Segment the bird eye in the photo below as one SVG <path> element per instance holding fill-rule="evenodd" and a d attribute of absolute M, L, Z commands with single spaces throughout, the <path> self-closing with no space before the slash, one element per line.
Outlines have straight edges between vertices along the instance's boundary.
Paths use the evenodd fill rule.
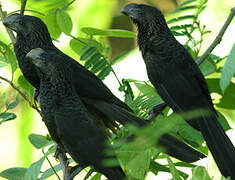
<path fill-rule="evenodd" d="M 21 20 L 20 20 L 17 22 L 21 25 L 23 25 L 23 21 Z"/>

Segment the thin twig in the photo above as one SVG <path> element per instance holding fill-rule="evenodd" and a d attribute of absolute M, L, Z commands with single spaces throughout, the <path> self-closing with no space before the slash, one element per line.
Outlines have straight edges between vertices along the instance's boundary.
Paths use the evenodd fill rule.
<path fill-rule="evenodd" d="M 23 15 L 24 15 L 25 8 L 26 6 L 27 0 L 21 0 L 21 5 L 20 14 Z"/>
<path fill-rule="evenodd" d="M 16 40 L 15 36 L 11 30 L 6 27 L 5 27 L 8 34 L 13 44 L 15 44 Z M 5 17 L 5 15 L 2 9 L 2 6 L 0 2 L 0 18 L 2 22 Z"/>
<path fill-rule="evenodd" d="M 40 111 L 37 106 L 34 105 L 22 91 L 17 87 L 9 80 L 5 78 L 0 76 L 0 80 L 1 79 L 6 82 L 14 89 L 28 102 L 30 106 L 34 109 L 40 114 Z"/>
<path fill-rule="evenodd" d="M 40 15 L 45 16 L 45 14 L 35 10 L 29 9 L 25 9 L 24 12 L 27 12 L 25 11 L 36 13 Z M 7 15 L 11 15 L 19 12 L 22 10 L 16 10 L 14 11 L 13 11 Z"/>
<path fill-rule="evenodd" d="M 59 180 L 61 180 L 59 176 L 54 168 L 51 163 L 48 157 L 46 155 L 45 157 L 49 164 L 52 170 Z M 42 149 L 43 154 L 45 155 L 44 149 Z"/>
<path fill-rule="evenodd" d="M 220 43 L 225 32 L 235 15 L 235 7 L 233 8 L 232 8 L 230 13 L 226 21 L 220 31 L 216 38 L 215 38 L 213 42 L 201 57 L 196 61 L 199 66 L 207 57 L 219 43 Z"/>
<path fill-rule="evenodd" d="M 76 37 L 70 34 L 67 36 L 69 36 L 78 41 L 85 45 L 87 45 L 89 44 L 79 38 Z"/>
<path fill-rule="evenodd" d="M 64 7 L 61 9 L 65 10 L 72 4 L 77 0 L 73 0 Z"/>

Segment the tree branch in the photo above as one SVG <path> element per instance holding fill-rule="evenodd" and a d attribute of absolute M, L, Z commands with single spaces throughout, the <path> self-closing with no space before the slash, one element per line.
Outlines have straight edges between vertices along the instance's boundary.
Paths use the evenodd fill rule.
<path fill-rule="evenodd" d="M 40 111 L 37 106 L 34 105 L 22 91 L 17 87 L 9 80 L 5 78 L 0 76 L 0 80 L 1 79 L 6 82 L 14 89 L 28 102 L 30 106 L 34 109 L 40 114 Z"/>
<path fill-rule="evenodd" d="M 15 36 L 12 31 L 4 26 L 13 44 L 15 44 L 16 40 Z M 0 2 L 0 18 L 2 22 L 5 17 L 5 14 L 3 10 L 2 11 L 2 6 Z"/>
<path fill-rule="evenodd" d="M 26 6 L 27 0 L 21 0 L 21 7 L 20 14 L 23 15 L 24 15 L 25 8 Z"/>
<path fill-rule="evenodd" d="M 219 43 L 220 43 L 225 32 L 235 15 L 235 7 L 233 8 L 232 8 L 230 13 L 226 21 L 221 29 L 219 33 L 216 37 L 213 42 L 201 57 L 196 61 L 199 66 L 208 56 Z"/>
<path fill-rule="evenodd" d="M 70 175 L 70 169 L 67 156 L 63 153 L 59 153 L 58 156 L 58 160 L 59 158 L 60 163 L 63 173 L 63 180 L 65 180 L 69 179 Z"/>

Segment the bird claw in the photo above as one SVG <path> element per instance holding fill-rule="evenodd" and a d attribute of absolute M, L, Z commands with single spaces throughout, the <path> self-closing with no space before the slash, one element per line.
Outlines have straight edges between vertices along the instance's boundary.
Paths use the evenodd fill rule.
<path fill-rule="evenodd" d="M 165 102 L 163 102 L 161 103 L 156 105 L 151 108 L 148 113 L 149 117 L 148 116 L 147 120 L 151 121 L 160 114 L 162 114 L 162 112 L 167 105 Z"/>
<path fill-rule="evenodd" d="M 69 176 L 65 178 L 67 179 L 64 180 L 73 180 L 74 177 L 78 174 L 85 168 L 88 166 L 85 165 L 75 165 L 77 166 L 69 167 L 68 166 Z"/>

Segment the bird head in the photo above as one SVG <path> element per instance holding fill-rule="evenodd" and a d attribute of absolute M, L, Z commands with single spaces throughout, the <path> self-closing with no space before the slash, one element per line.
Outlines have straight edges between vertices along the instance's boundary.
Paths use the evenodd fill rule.
<path fill-rule="evenodd" d="M 3 24 L 10 29 L 14 31 L 19 35 L 21 35 L 25 37 L 31 34 L 32 34 L 36 37 L 33 38 L 41 38 L 36 36 L 39 36 L 39 34 L 43 34 L 45 36 L 50 37 L 48 30 L 46 26 L 41 19 L 33 16 L 17 14 L 13 14 L 3 19 Z M 39 33 L 40 32 L 42 33 Z"/>
<path fill-rule="evenodd" d="M 32 49 L 29 53 L 26 54 L 26 58 L 28 58 L 34 65 L 39 68 L 41 72 L 48 73 L 50 72 L 50 62 L 49 64 L 50 60 L 45 56 L 46 54 L 46 53 L 43 49 L 39 48 L 34 48 L 36 49 Z"/>
<path fill-rule="evenodd" d="M 161 12 L 161 11 L 154 7 L 142 4 L 138 4 L 132 3 L 127 5 L 121 10 L 121 14 L 122 13 L 130 18 L 137 26 L 139 30 L 144 29 L 144 30 L 149 32 L 152 31 L 160 31 L 162 26 L 166 27 L 166 23 L 164 17 Z"/>

